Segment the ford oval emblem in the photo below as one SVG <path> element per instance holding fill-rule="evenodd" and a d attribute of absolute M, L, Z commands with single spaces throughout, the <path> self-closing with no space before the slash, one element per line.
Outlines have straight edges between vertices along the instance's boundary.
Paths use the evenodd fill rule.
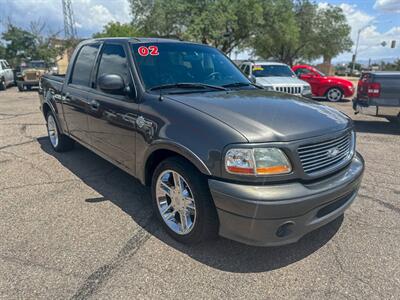
<path fill-rule="evenodd" d="M 336 147 L 329 149 L 327 152 L 327 156 L 330 158 L 332 158 L 338 155 L 340 151 L 341 150 L 337 147 Z"/>

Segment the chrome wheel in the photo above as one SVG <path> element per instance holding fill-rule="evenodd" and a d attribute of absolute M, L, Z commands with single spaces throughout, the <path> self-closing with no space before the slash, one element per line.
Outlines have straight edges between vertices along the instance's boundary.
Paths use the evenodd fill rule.
<path fill-rule="evenodd" d="M 58 145 L 59 141 L 58 132 L 56 124 L 54 117 L 50 114 L 48 117 L 47 122 L 48 135 L 51 143 L 54 148 L 56 148 Z"/>
<path fill-rule="evenodd" d="M 336 102 L 341 100 L 342 96 L 342 91 L 337 88 L 331 88 L 327 93 L 327 99 L 332 102 Z"/>
<path fill-rule="evenodd" d="M 191 190 L 188 184 L 180 174 L 172 170 L 165 170 L 158 176 L 156 184 L 156 199 L 158 208 L 163 220 L 169 228 L 179 235 L 187 235 L 193 228 L 196 221 L 196 210 L 195 201 Z"/>

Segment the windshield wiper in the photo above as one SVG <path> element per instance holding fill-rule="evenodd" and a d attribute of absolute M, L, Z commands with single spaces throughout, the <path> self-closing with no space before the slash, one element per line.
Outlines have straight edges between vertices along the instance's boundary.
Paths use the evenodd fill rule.
<path fill-rule="evenodd" d="M 263 87 L 257 84 L 251 83 L 239 82 L 236 82 L 232 83 L 223 85 L 224 88 L 235 87 L 249 86 L 253 86 L 258 88 L 263 89 Z"/>
<path fill-rule="evenodd" d="M 233 82 L 235 83 L 231 83 L 223 85 L 223 87 L 227 88 L 230 87 L 234 87 L 247 86 L 251 85 L 250 83 L 240 82 Z"/>
<path fill-rule="evenodd" d="M 157 86 L 155 86 L 149 89 L 149 91 L 159 90 L 163 89 L 180 88 L 186 88 L 190 89 L 195 88 L 199 88 L 208 89 L 206 88 L 212 89 L 225 91 L 227 90 L 225 87 L 212 85 L 201 83 L 175 83 L 173 84 L 165 84 Z"/>

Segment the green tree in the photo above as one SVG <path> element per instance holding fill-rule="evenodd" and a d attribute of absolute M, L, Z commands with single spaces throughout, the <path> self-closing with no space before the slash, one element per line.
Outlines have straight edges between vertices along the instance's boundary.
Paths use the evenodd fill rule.
<path fill-rule="evenodd" d="M 47 36 L 42 33 L 43 25 L 41 30 L 35 30 L 33 25 L 31 32 L 8 23 L 7 30 L 2 34 L 1 38 L 6 42 L 6 48 L 0 51 L 4 51 L 4 56 L 12 66 L 16 67 L 24 60 L 44 60 L 48 63 L 53 63 L 56 59 L 58 55 L 60 55 L 69 44 L 66 42 L 64 46 L 56 45 L 53 42 L 57 34 Z"/>
<path fill-rule="evenodd" d="M 349 36 L 350 28 L 347 24 L 345 17 L 341 9 L 337 7 L 329 6 L 326 8 L 318 8 L 318 6 L 308 0 L 269 0 L 264 1 L 263 25 L 254 37 L 250 45 L 254 50 L 255 54 L 263 58 L 270 58 L 277 59 L 290 65 L 299 60 L 312 60 L 323 56 L 326 61 L 330 62 L 330 59 L 342 52 L 350 49 L 352 42 Z"/>
<path fill-rule="evenodd" d="M 138 31 L 136 27 L 131 24 L 122 24 L 119 22 L 109 22 L 109 23 L 105 25 L 102 32 L 96 33 L 92 36 L 96 38 L 107 37 L 135 37 L 140 35 L 139 30 Z"/>
<path fill-rule="evenodd" d="M 0 58 L 5 58 L 6 56 L 6 47 L 0 43 Z"/>
<path fill-rule="evenodd" d="M 19 65 L 22 59 L 27 58 L 34 56 L 36 50 L 37 44 L 36 37 L 31 33 L 27 31 L 13 25 L 9 24 L 6 31 L 2 35 L 2 39 L 6 41 L 7 46 L 5 52 L 5 56 L 9 63 L 14 66 Z"/>
<path fill-rule="evenodd" d="M 230 53 L 234 48 L 244 46 L 246 42 L 255 30 L 257 22 L 261 19 L 262 7 L 260 0 L 239 0 L 235 1 L 223 0 L 198 0 L 194 1 L 178 0 L 153 0 L 146 4 L 141 0 L 130 0 L 134 18 L 133 23 L 139 27 L 145 35 L 161 37 L 173 37 L 212 45 L 220 49 L 226 53 Z M 141 12 L 139 8 L 143 9 Z"/>
<path fill-rule="evenodd" d="M 346 51 L 350 51 L 353 43 L 350 37 L 351 27 L 349 26 L 341 8 L 336 6 L 329 5 L 327 8 L 318 10 L 317 17 L 315 21 L 315 25 L 316 35 L 315 46 L 318 54 L 322 55 L 325 63 L 331 63 L 331 59 L 341 53 Z"/>

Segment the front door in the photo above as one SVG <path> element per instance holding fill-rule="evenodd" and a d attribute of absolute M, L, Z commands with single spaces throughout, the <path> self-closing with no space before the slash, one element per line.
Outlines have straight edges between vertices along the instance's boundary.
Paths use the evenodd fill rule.
<path fill-rule="evenodd" d="M 122 44 L 105 43 L 102 48 L 99 59 L 98 68 L 95 74 L 96 82 L 98 78 L 107 74 L 111 74 L 118 75 L 122 77 L 126 86 L 125 91 L 102 91 L 96 84 L 89 97 L 91 107 L 89 115 L 89 133 L 91 137 L 92 146 L 103 153 L 117 163 L 128 169 L 135 175 L 135 156 L 136 120 L 138 116 L 138 105 L 135 101 L 135 89 L 125 48 Z"/>
<path fill-rule="evenodd" d="M 90 110 L 90 105 L 88 96 L 90 92 L 92 83 L 91 78 L 92 71 L 94 66 L 99 49 L 99 44 L 90 44 L 82 47 L 77 57 L 70 77 L 63 91 L 62 97 L 64 117 L 70 134 L 77 139 L 87 144 L 90 144 L 90 135 L 88 135 L 88 114 Z"/>

